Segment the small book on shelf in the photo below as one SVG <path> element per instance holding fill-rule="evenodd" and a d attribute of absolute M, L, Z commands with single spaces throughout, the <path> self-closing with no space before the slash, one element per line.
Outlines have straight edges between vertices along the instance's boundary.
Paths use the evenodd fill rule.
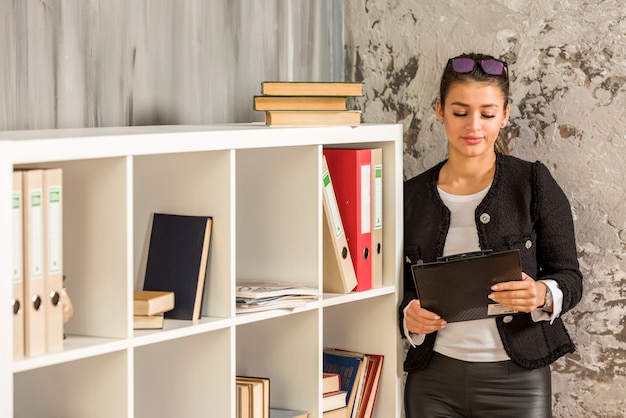
<path fill-rule="evenodd" d="M 135 290 L 133 296 L 134 315 L 154 315 L 163 313 L 172 310 L 175 305 L 175 297 L 174 292 L 168 291 L 157 291 Z"/>
<path fill-rule="evenodd" d="M 270 110 L 265 112 L 265 124 L 268 126 L 305 126 L 309 125 L 326 126 L 335 126 L 339 125 L 356 126 L 360 125 L 361 112 L 357 110 L 345 110 L 341 111 L 323 110 L 304 110 L 300 111 L 296 110 Z"/>
<path fill-rule="evenodd" d="M 254 110 L 258 111 L 277 110 L 319 110 L 323 111 L 328 110 L 332 110 L 336 111 L 347 110 L 346 97 L 336 96 L 282 96 L 256 95 L 253 100 Z"/>
<path fill-rule="evenodd" d="M 135 330 L 146 329 L 162 329 L 164 325 L 164 318 L 163 314 L 157 314 L 155 315 L 133 315 L 133 325 Z"/>
<path fill-rule="evenodd" d="M 323 418 L 350 418 L 349 410 L 347 406 L 342 408 L 341 408 L 324 412 L 323 413 Z"/>
<path fill-rule="evenodd" d="M 164 313 L 166 319 L 196 320 L 200 318 L 212 227 L 212 216 L 191 216 L 171 214 L 155 213 L 153 217 L 143 290 L 158 291 L 170 291 L 174 293 L 176 302 L 174 308 Z"/>
<path fill-rule="evenodd" d="M 359 82 L 353 82 L 301 81 L 265 81 L 261 83 L 261 92 L 263 95 L 288 96 L 363 96 L 363 83 Z"/>
<path fill-rule="evenodd" d="M 322 410 L 324 412 L 340 408 L 347 406 L 347 398 L 348 392 L 346 391 L 339 390 L 337 391 L 324 394 L 322 402 L 323 406 Z"/>
<path fill-rule="evenodd" d="M 337 373 L 323 373 L 322 380 L 322 393 L 325 394 L 338 391 L 340 390 L 340 375 Z"/>

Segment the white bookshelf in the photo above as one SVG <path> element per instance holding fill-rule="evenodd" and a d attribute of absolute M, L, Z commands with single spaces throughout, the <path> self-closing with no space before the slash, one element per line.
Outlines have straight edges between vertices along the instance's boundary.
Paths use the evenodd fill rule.
<path fill-rule="evenodd" d="M 267 127 L 256 123 L 215 126 L 170 126 L 21 131 L 0 132 L 0 271 L 0 277 L 11 278 L 12 249 L 10 212 L 11 174 L 14 168 L 39 167 L 62 167 L 64 174 L 64 281 L 74 305 L 74 317 L 65 325 L 66 338 L 63 351 L 13 361 L 12 351 L 11 280 L 0 281 L 0 293 L 7 307 L 0 315 L 0 384 L 0 417 L 34 417 L 235 417 L 235 376 L 244 374 L 271 377 L 271 406 L 311 411 L 311 418 L 321 418 L 321 392 L 322 348 L 328 346 L 385 354 L 385 359 L 376 408 L 376 417 L 401 417 L 401 347 L 395 319 L 401 282 L 402 212 L 402 125 L 364 125 L 357 127 Z M 235 283 L 237 277 L 284 278 L 322 289 L 322 216 L 321 155 L 324 147 L 383 147 L 384 287 L 345 295 L 320 294 L 320 299 L 294 311 L 279 310 L 235 315 Z M 163 331 L 134 331 L 132 325 L 132 289 L 142 287 L 148 236 L 147 223 L 152 212 L 212 215 L 214 220 L 202 318 L 199 322 L 167 320 Z"/>

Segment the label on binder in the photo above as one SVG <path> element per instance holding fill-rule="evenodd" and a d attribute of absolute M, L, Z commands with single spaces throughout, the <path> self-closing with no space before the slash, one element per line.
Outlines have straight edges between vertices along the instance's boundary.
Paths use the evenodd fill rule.
<path fill-rule="evenodd" d="M 343 232 L 343 226 L 341 220 L 335 194 L 328 170 L 323 175 L 324 192 L 326 195 L 329 206 L 331 216 L 333 223 L 333 228 L 336 237 L 342 236 Z"/>

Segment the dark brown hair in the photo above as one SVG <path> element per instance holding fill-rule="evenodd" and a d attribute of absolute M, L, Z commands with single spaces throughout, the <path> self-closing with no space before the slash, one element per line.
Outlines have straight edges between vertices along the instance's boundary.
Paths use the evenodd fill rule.
<path fill-rule="evenodd" d="M 446 99 L 449 91 L 452 86 L 457 83 L 477 82 L 493 84 L 500 89 L 504 98 L 503 108 L 505 108 L 509 102 L 509 82 L 508 69 L 505 68 L 502 75 L 496 76 L 487 74 L 481 69 L 479 65 L 475 65 L 472 71 L 465 73 L 458 73 L 454 71 L 450 60 L 449 60 L 442 75 L 440 86 L 440 100 L 442 109 L 444 108 Z M 508 145 L 501 130 L 496 140 L 495 147 L 496 151 L 506 154 L 510 153 Z M 476 53 L 464 53 L 458 57 L 473 59 L 477 63 L 482 60 L 495 59 L 493 56 Z"/>

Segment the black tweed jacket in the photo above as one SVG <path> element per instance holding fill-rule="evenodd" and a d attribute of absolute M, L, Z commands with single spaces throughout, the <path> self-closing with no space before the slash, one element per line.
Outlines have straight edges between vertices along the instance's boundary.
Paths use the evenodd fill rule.
<path fill-rule="evenodd" d="M 511 156 L 497 154 L 495 175 L 491 187 L 475 212 L 475 217 L 481 249 L 499 251 L 516 248 L 520 250 L 523 271 L 535 279 L 551 279 L 556 281 L 563 293 L 562 315 L 575 306 L 581 298 L 583 289 L 582 278 L 577 258 L 573 221 L 569 201 L 546 167 L 540 162 L 531 163 Z M 450 224 L 450 212 L 441 200 L 436 188 L 439 172 L 445 162 L 441 163 L 404 183 L 404 297 L 399 307 L 399 327 L 403 337 L 403 309 L 416 296 L 410 266 L 418 261 L 431 262 L 441 256 Z M 512 361 L 521 367 L 532 369 L 548 365 L 567 353 L 573 352 L 575 347 L 560 317 L 551 324 L 547 321 L 534 322 L 528 314 L 514 315 L 512 320 L 505 322 L 502 317 L 495 319 L 505 349 Z M 428 334 L 421 345 L 409 349 L 404 364 L 405 372 L 424 369 L 431 359 L 437 333 Z"/>

